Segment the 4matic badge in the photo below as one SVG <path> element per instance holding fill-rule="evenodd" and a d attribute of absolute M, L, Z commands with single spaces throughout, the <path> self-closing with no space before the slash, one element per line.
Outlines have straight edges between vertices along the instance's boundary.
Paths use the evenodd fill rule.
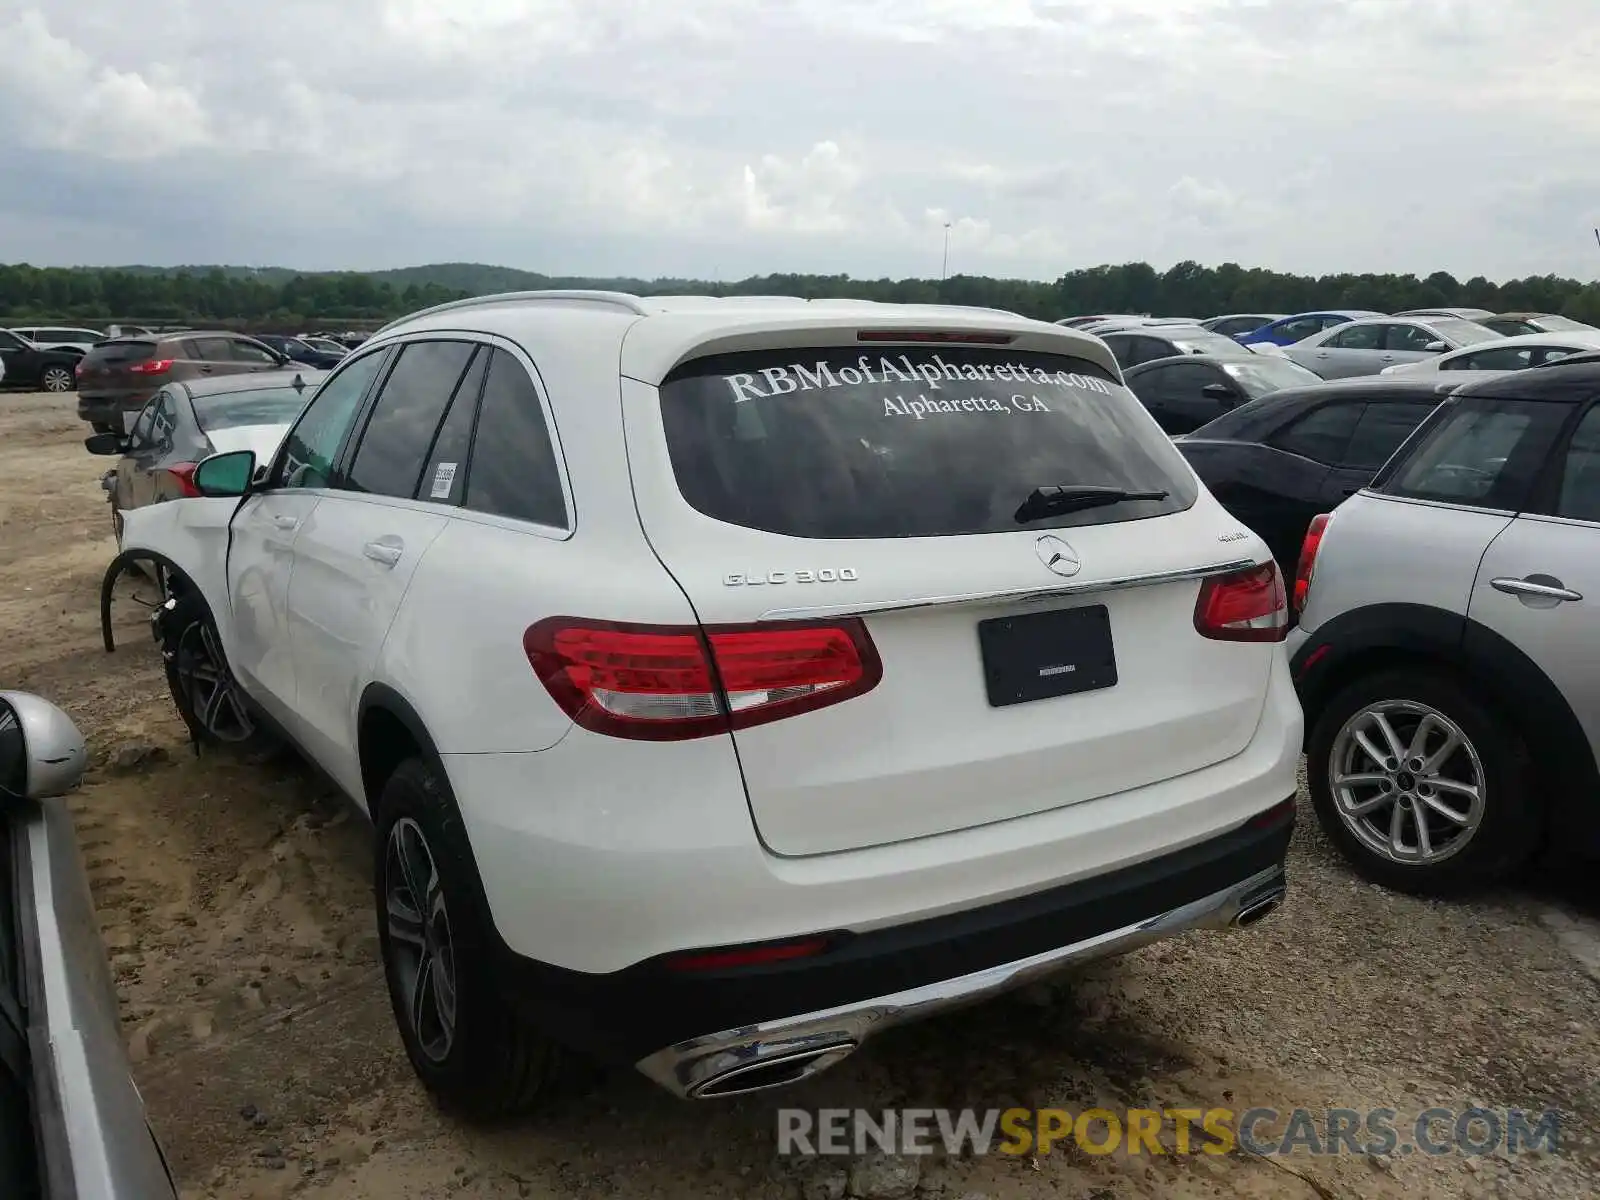
<path fill-rule="evenodd" d="M 845 567 L 841 568 L 825 568 L 757 573 L 732 573 L 724 575 L 724 585 L 729 586 L 740 586 L 824 583 L 857 581 L 859 577 L 857 569 Z"/>

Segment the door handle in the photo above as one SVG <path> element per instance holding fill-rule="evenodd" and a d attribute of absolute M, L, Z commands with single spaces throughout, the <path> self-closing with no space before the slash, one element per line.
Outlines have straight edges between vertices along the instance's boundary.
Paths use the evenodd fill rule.
<path fill-rule="evenodd" d="M 365 543 L 363 547 L 364 556 L 383 565 L 392 566 L 398 563 L 403 553 L 403 544 L 396 540 L 392 541 L 381 539 Z"/>
<path fill-rule="evenodd" d="M 286 531 L 291 531 L 298 527 L 299 519 L 285 515 L 277 514 L 271 518 L 273 526 L 278 529 Z"/>
<path fill-rule="evenodd" d="M 1500 577 L 1491 580 L 1491 586 L 1501 592 L 1514 595 L 1548 599 L 1559 601 L 1581 601 L 1584 597 L 1578 592 L 1567 588 L 1558 581 L 1548 584 L 1526 579 Z"/>
<path fill-rule="evenodd" d="M 197 369 L 199 373 L 206 374 L 212 373 L 212 367 L 208 365 L 200 365 Z"/>

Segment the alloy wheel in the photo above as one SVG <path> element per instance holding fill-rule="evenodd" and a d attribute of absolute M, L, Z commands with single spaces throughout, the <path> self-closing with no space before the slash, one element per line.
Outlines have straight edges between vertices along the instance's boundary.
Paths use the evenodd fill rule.
<path fill-rule="evenodd" d="M 402 817 L 392 826 L 385 848 L 384 890 L 390 965 L 404 1001 L 406 1019 L 418 1047 L 431 1062 L 443 1063 L 454 1045 L 457 1011 L 456 965 L 448 911 L 434 856 L 421 827 L 410 817 Z"/>
<path fill-rule="evenodd" d="M 185 696 L 193 714 L 207 732 L 219 741 L 239 743 L 248 740 L 256 731 L 255 723 L 222 654 L 215 632 L 207 621 L 194 621 L 182 632 L 176 649 L 175 667 Z"/>
<path fill-rule="evenodd" d="M 43 390 L 52 393 L 63 393 L 71 390 L 73 383 L 73 374 L 63 367 L 52 367 L 47 369 L 42 373 L 40 382 Z"/>
<path fill-rule="evenodd" d="M 1407 866 L 1433 866 L 1461 852 L 1478 832 L 1485 812 L 1485 772 L 1478 752 L 1459 725 L 1440 710 L 1416 701 L 1387 700 L 1369 703 L 1349 718 L 1334 738 L 1328 764 L 1328 782 L 1335 810 L 1344 824 L 1366 848 L 1390 862 Z"/>

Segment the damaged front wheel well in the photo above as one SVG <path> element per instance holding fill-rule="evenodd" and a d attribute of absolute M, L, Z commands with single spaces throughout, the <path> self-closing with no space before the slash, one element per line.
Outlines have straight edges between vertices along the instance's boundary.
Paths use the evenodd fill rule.
<path fill-rule="evenodd" d="M 107 653 L 114 652 L 116 648 L 112 629 L 111 610 L 116 585 L 122 576 L 140 563 L 149 563 L 155 567 L 163 601 L 184 596 L 198 590 L 186 574 L 171 559 L 157 551 L 135 548 L 122 551 L 113 558 L 102 580 L 100 610 L 104 648 Z"/>

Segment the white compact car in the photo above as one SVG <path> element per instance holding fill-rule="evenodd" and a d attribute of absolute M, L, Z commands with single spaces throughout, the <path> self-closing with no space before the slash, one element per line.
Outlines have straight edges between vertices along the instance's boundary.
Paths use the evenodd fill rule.
<path fill-rule="evenodd" d="M 448 1105 L 485 1114 L 525 1104 L 550 1080 L 558 1046 L 633 1065 L 678 1094 L 707 1098 L 789 1083 L 840 1060 L 878 1030 L 1185 929 L 1250 924 L 1280 902 L 1303 724 L 1284 656 L 1286 591 L 1265 545 L 1220 508 L 1119 377 L 1104 343 L 1072 330 L 993 311 L 781 298 L 722 299 L 549 292 L 486 297 L 432 308 L 386 327 L 349 356 L 318 390 L 271 463 L 228 452 L 201 462 L 191 478 L 204 497 L 127 513 L 124 547 L 163 565 L 173 593 L 154 619 L 180 709 L 201 739 L 246 742 L 268 729 L 296 744 L 372 816 L 382 952 L 401 1035 L 418 1075 Z"/>
<path fill-rule="evenodd" d="M 1295 584 L 1301 619 L 1289 646 L 1308 725 L 1307 770 L 1312 799 L 1323 828 L 1358 869 L 1378 882 L 1415 892 L 1442 894 L 1503 880 L 1548 846 L 1599 856 L 1600 677 L 1593 655 L 1600 638 L 1600 353 L 1478 381 L 1455 391 L 1404 444 L 1369 487 L 1311 523 Z"/>

